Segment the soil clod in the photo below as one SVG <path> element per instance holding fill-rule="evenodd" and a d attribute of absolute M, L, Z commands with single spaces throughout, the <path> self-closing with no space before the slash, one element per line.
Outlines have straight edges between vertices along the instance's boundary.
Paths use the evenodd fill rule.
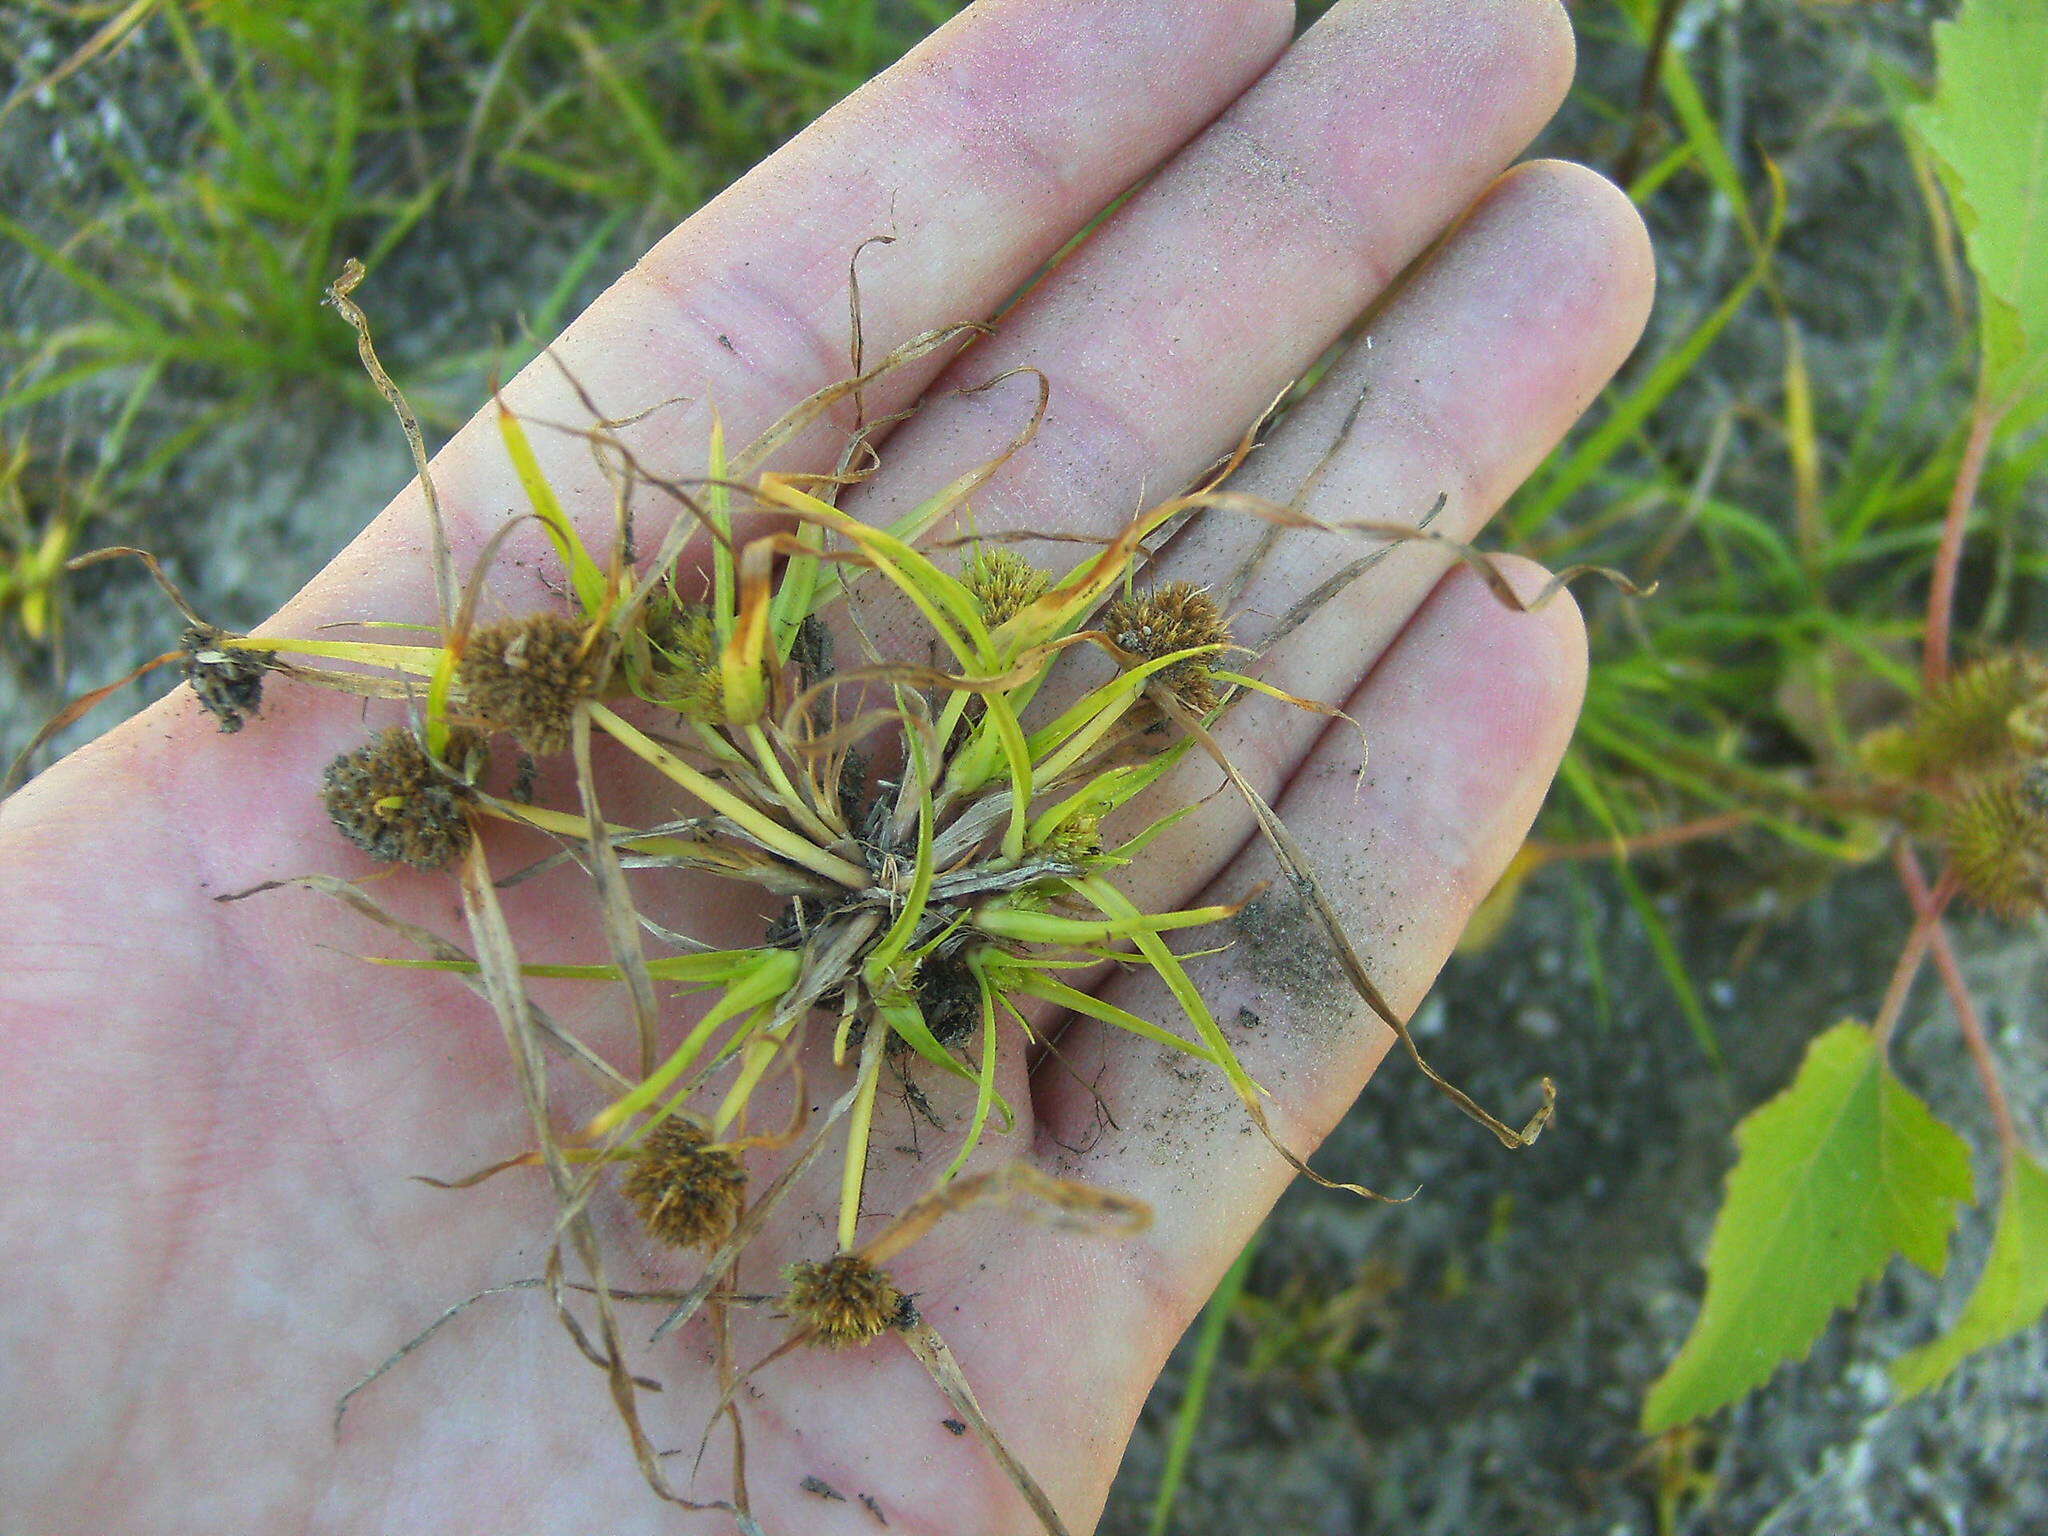
<path fill-rule="evenodd" d="M 239 732 L 248 718 L 260 712 L 264 674 L 275 666 L 274 652 L 225 647 L 226 632 L 210 626 L 192 625 L 181 635 L 182 669 L 204 708 L 215 717 L 222 733 Z"/>
<path fill-rule="evenodd" d="M 917 972 L 916 991 L 917 1004 L 933 1037 L 943 1046 L 952 1047 L 971 1037 L 982 1016 L 982 989 L 980 981 L 962 954 L 957 951 L 933 953 L 921 964 Z"/>

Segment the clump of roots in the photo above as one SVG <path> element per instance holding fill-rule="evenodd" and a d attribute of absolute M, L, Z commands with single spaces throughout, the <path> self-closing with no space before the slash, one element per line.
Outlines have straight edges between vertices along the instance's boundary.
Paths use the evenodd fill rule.
<path fill-rule="evenodd" d="M 669 1245 L 684 1248 L 714 1248 L 732 1233 L 745 1204 L 746 1177 L 738 1157 L 728 1149 L 710 1147 L 705 1131 L 680 1115 L 673 1115 L 654 1126 L 636 1150 L 621 1189 L 651 1235 Z"/>
<path fill-rule="evenodd" d="M 916 1314 L 912 1301 L 895 1287 L 883 1271 L 858 1253 L 846 1252 L 824 1261 L 799 1261 L 786 1270 L 788 1288 L 782 1300 L 783 1310 L 813 1330 L 818 1341 L 831 1347 L 846 1347 L 866 1343 L 890 1328 L 915 1326 Z"/>
<path fill-rule="evenodd" d="M 1217 604 L 1207 590 L 1190 582 L 1174 581 L 1116 600 L 1104 608 L 1097 625 L 1120 649 L 1144 660 L 1155 660 L 1190 648 L 1229 645 L 1231 629 Z M 1183 659 L 1155 674 L 1155 679 L 1192 711 L 1204 715 L 1220 701 L 1211 655 Z"/>
<path fill-rule="evenodd" d="M 223 734 L 239 732 L 248 717 L 260 712 L 264 674 L 275 666 L 274 652 L 223 646 L 226 632 L 209 625 L 193 624 L 182 633 L 180 648 L 182 670 L 204 708 L 215 717 Z"/>
<path fill-rule="evenodd" d="M 566 614 L 544 612 L 477 627 L 467 637 L 455 678 L 472 716 L 490 727 L 510 734 L 528 751 L 544 757 L 566 750 L 577 705 L 598 690 L 597 635 Z"/>
<path fill-rule="evenodd" d="M 1181 811 L 1126 833 L 1116 819 L 1189 750 L 1209 753 L 1252 811 L 1358 997 L 1388 1020 L 1428 1078 L 1507 1145 L 1525 1146 L 1548 1120 L 1554 1088 L 1522 1131 L 1498 1121 L 1429 1068 L 1348 941 L 1294 840 L 1209 731 L 1228 699 L 1258 690 L 1327 716 L 1336 712 L 1224 669 L 1232 634 L 1219 599 L 1188 581 L 1128 588 L 1147 539 L 1209 499 L 1219 481 L 1139 513 L 1104 548 L 1056 578 L 1003 547 L 981 547 L 955 577 L 916 542 L 957 512 L 1002 456 L 885 530 L 843 513 L 831 497 L 871 473 L 876 451 L 861 428 L 831 475 L 769 472 L 766 458 L 833 405 L 877 375 L 856 354 L 852 378 L 805 401 L 731 461 L 715 434 L 706 478 L 692 493 L 664 483 L 712 543 L 707 604 L 676 589 L 692 522 L 679 522 L 648 572 L 632 557 L 624 487 L 648 481 L 608 422 L 591 435 L 598 466 L 621 487 L 619 546 L 600 563 L 545 487 L 518 416 L 501 405 L 498 425 L 562 563 L 576 607 L 470 626 L 477 575 L 461 598 L 416 423 L 386 376 L 372 372 L 407 426 L 433 521 L 440 620 L 432 644 L 266 638 L 278 655 L 338 659 L 357 671 L 292 666 L 298 680 L 423 707 L 423 730 L 393 729 L 328 766 L 323 795 L 341 833 L 376 857 L 432 869 L 461 853 L 470 951 L 387 917 L 439 967 L 472 975 L 507 1033 L 537 1148 L 491 1168 L 544 1167 L 561 1206 L 546 1282 L 560 1304 L 565 1246 L 588 1275 L 598 1327 L 562 1315 L 584 1353 L 605 1371 L 649 1485 L 680 1503 L 642 1426 L 589 1199 L 617 1161 L 619 1193 L 656 1241 L 711 1254 L 655 1337 L 710 1315 L 721 1377 L 733 1377 L 723 1309 L 736 1303 L 739 1256 L 818 1157 L 844 1146 L 831 1257 L 791 1264 L 778 1302 L 794 1326 L 782 1347 L 850 1348 L 896 1331 L 1056 1536 L 1059 1516 L 986 1422 L 950 1355 L 885 1268 L 942 1218 L 972 1202 L 1034 1199 L 1062 1225 L 1138 1230 L 1143 1204 L 1040 1175 L 1024 1162 L 967 1173 L 982 1138 L 1019 1124 L 1000 1086 L 1034 1000 L 1085 1015 L 1218 1069 L 1266 1139 L 1301 1173 L 1329 1185 L 1283 1145 L 1170 934 L 1233 917 L 1231 903 L 1146 912 L 1108 877 Z M 474 828 L 491 815 L 569 844 L 529 869 L 581 868 L 599 900 L 609 964 L 523 962 L 496 887 Z M 913 1053 L 972 1086 L 974 1107 L 932 1189 L 861 1242 L 877 1103 L 891 1063 L 914 1105 Z M 667 870 L 707 872 L 735 882 L 734 912 L 782 903 L 766 941 L 723 950 L 658 925 L 634 904 Z M 522 991 L 526 975 L 620 983 L 637 1029 L 637 1064 L 622 1069 L 546 1016 Z M 226 730 L 255 708 L 269 654 L 195 628 L 186 663 Z M 574 751 L 577 810 L 477 790 L 487 736 L 512 737 L 530 760 Z M 659 778 L 661 825 L 620 827 L 599 803 L 591 735 L 600 733 Z M 1187 1020 L 1184 1031 L 1100 1002 L 1060 977 L 1103 961 L 1152 970 Z M 923 663 L 889 659 L 855 604 L 861 581 L 902 590 L 929 622 Z M 563 1051 L 611 1096 L 568 1146 L 556 1124 L 542 1047 Z M 1044 720 L 1039 688 L 1077 640 L 1109 652 L 1123 669 Z M 833 1013 L 832 1061 L 858 1065 L 829 1111 L 812 1102 L 798 1075 Z M 745 1131 L 757 1089 L 796 1078 L 790 1129 L 777 1135 Z M 713 994 L 683 1040 L 664 1053 L 662 991 L 672 984 Z M 749 1200 L 746 1148 L 799 1142 L 802 1150 Z M 836 672 L 823 608 L 837 602 L 865 664 Z M 948 328 L 897 349 L 885 367 L 911 363 L 972 328 Z M 355 884 L 309 878 L 359 910 L 379 910 Z M 332 296 L 368 348 L 367 331 L 346 298 L 356 269 Z M 1458 547 L 1516 607 L 1521 601 L 1484 559 Z M 626 692 L 638 697 L 632 720 L 599 702 Z M 1339 588 L 1327 583 L 1295 610 L 1305 615 Z M 735 1406 L 735 1487 L 745 1487 Z M 1297 511 L 1269 506 L 1277 524 L 1302 524 Z M 767 513 L 777 531 L 737 536 Z"/>
<path fill-rule="evenodd" d="M 928 1028 L 941 1046 L 954 1046 L 968 1039 L 982 1019 L 982 984 L 961 950 L 940 951 L 926 957 L 918 967 L 915 982 L 916 1002 Z"/>
<path fill-rule="evenodd" d="M 442 868 L 466 848 L 473 834 L 468 810 L 474 799 L 473 784 L 488 761 L 484 739 L 469 730 L 451 732 L 440 764 L 431 757 L 411 728 L 391 727 L 369 743 L 334 759 L 323 774 L 322 798 L 332 822 L 350 842 L 377 860 L 426 869 Z"/>
<path fill-rule="evenodd" d="M 1045 594 L 1050 584 L 1050 577 L 1013 552 L 997 545 L 978 551 L 963 573 L 963 581 L 980 604 L 984 620 L 991 629 L 1002 624 Z"/>

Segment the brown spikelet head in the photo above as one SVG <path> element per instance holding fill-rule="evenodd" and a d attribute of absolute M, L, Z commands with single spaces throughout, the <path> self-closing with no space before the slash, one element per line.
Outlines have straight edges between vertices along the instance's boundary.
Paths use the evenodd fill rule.
<path fill-rule="evenodd" d="M 726 1149 L 708 1147 L 706 1132 L 680 1115 L 671 1115 L 652 1129 L 637 1147 L 621 1189 L 652 1236 L 676 1247 L 714 1247 L 731 1234 L 744 1207 L 746 1178 L 737 1155 Z"/>
<path fill-rule="evenodd" d="M 1230 628 L 1215 601 L 1203 587 L 1176 580 L 1110 603 L 1103 611 L 1096 625 L 1123 650 L 1150 661 L 1192 647 L 1230 643 Z M 1212 655 L 1188 658 L 1153 675 L 1195 713 L 1205 713 L 1218 702 Z"/>
<path fill-rule="evenodd" d="M 181 636 L 182 672 L 192 685 L 201 705 L 215 717 L 223 734 L 238 732 L 247 718 L 260 712 L 264 674 L 275 665 L 275 652 L 223 646 L 226 632 L 208 625 L 192 625 Z"/>
<path fill-rule="evenodd" d="M 781 1305 L 787 1313 L 813 1328 L 820 1342 L 835 1348 L 865 1343 L 890 1328 L 914 1325 L 916 1313 L 908 1298 L 895 1288 L 884 1272 L 857 1253 L 843 1253 L 825 1261 L 800 1261 L 786 1270 L 788 1286 Z"/>
<path fill-rule="evenodd" d="M 452 731 L 439 766 L 431 759 L 412 729 L 392 726 L 369 743 L 334 759 L 323 772 L 322 797 L 331 820 L 349 841 L 380 861 L 404 863 L 420 869 L 440 868 L 465 849 L 473 833 L 466 809 L 473 798 L 472 784 L 486 764 L 486 745 L 474 731 Z"/>
<path fill-rule="evenodd" d="M 980 604 L 985 622 L 992 628 L 1005 622 L 1044 594 L 1050 584 L 1050 576 L 1011 551 L 1000 546 L 989 546 L 979 550 L 963 572 L 963 580 Z"/>
<path fill-rule="evenodd" d="M 2006 919 L 2018 919 L 2048 908 L 2048 771 L 2037 767 L 1982 779 L 1963 786 L 1944 807 L 1942 831 L 1956 879 L 1964 893 L 1979 905 Z"/>
<path fill-rule="evenodd" d="M 711 610 L 707 604 L 685 602 L 662 590 L 648 603 L 643 623 L 651 654 L 649 693 L 693 720 L 713 721 L 721 717 L 722 689 Z"/>
<path fill-rule="evenodd" d="M 567 749 L 576 705 L 597 690 L 595 646 L 587 646 L 585 626 L 567 615 L 549 612 L 477 627 L 470 633 L 457 668 L 456 681 L 473 715 L 493 728 L 508 732 L 526 749 L 543 757 Z"/>

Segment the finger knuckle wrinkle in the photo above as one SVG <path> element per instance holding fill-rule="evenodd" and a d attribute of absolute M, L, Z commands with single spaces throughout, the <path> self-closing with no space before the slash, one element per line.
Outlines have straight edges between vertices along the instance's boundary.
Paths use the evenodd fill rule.
<path fill-rule="evenodd" d="M 957 174 L 984 185 L 1024 191 L 1023 202 L 1065 203 L 1077 195 L 1080 173 L 1072 135 L 1060 127 L 1057 117 L 1020 111 L 1020 103 L 1002 99 L 983 89 L 964 71 L 954 71 L 937 82 L 936 98 L 931 107 L 931 124 L 945 144 L 937 159 L 951 162 Z"/>
<path fill-rule="evenodd" d="M 827 321 L 818 304 L 792 297 L 788 290 L 745 263 L 674 282 L 642 262 L 634 274 L 670 304 L 672 334 L 689 337 L 692 348 L 708 360 L 722 359 L 721 372 L 737 373 L 759 388 L 773 412 L 804 398 L 845 372 L 847 341 L 843 328 L 843 308 L 835 304 L 828 309 L 838 326 Z M 817 293 L 837 293 L 821 284 Z"/>

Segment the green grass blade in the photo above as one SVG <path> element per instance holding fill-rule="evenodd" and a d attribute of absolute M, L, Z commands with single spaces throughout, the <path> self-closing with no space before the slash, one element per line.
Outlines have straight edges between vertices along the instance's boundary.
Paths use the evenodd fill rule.
<path fill-rule="evenodd" d="M 541 521 L 557 551 L 586 616 L 593 617 L 606 606 L 606 579 L 574 528 L 540 466 L 527 435 L 517 416 L 501 402 L 496 413 L 500 433 L 535 516 Z"/>
<path fill-rule="evenodd" d="M 1613 869 L 1631 906 L 1644 929 L 1660 969 L 1702 1051 L 1717 1071 L 1727 1070 L 1718 1035 L 1707 1015 L 1668 928 L 1630 869 L 1625 852 L 1617 851 Z M 1560 778 L 1619 842 L 1623 833 L 1597 781 L 1575 752 L 1568 752 L 1560 768 Z"/>
<path fill-rule="evenodd" d="M 1783 182 L 1773 171 L 1773 204 L 1769 228 L 1752 266 L 1739 283 L 1685 339 L 1655 363 L 1642 380 L 1616 401 L 1603 421 L 1572 450 L 1508 519 L 1510 536 L 1523 541 L 1548 524 L 1560 509 L 1598 476 L 1623 446 L 1632 440 L 1670 393 L 1693 372 L 1699 361 L 1766 278 L 1783 222 L 1785 199 Z"/>
<path fill-rule="evenodd" d="M 1191 1454 L 1194 1439 L 1202 1419 L 1224 1333 L 1244 1287 L 1259 1242 L 1257 1232 L 1224 1276 L 1201 1315 L 1184 1395 L 1176 1411 L 1165 1460 L 1147 1528 L 1147 1536 L 1166 1536 Z"/>

